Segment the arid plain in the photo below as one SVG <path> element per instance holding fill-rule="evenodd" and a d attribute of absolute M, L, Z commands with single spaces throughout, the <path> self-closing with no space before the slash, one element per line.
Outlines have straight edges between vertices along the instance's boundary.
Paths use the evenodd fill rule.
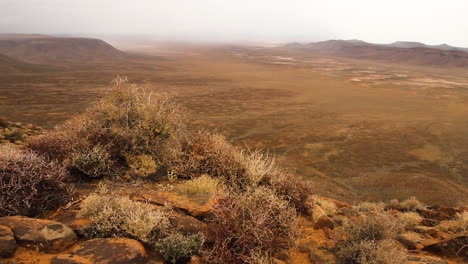
<path fill-rule="evenodd" d="M 116 75 L 124 75 L 134 82 L 141 83 L 146 82 L 155 88 L 171 91 L 179 102 L 185 107 L 191 126 L 220 132 L 237 145 L 267 151 L 279 161 L 314 182 L 317 193 L 349 202 L 364 200 L 378 201 L 415 196 L 428 204 L 465 205 L 468 198 L 468 73 L 467 68 L 439 69 L 314 55 L 277 48 L 211 45 L 167 44 L 124 42 L 110 42 L 131 56 L 118 62 L 82 66 L 64 67 L 38 66 L 26 72 L 0 72 L 0 114 L 11 120 L 37 124 L 49 128 L 62 122 L 96 100 Z"/>

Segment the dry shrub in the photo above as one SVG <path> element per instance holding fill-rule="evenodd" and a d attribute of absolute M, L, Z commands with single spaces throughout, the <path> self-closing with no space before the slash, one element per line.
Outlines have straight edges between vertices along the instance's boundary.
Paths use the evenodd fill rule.
<path fill-rule="evenodd" d="M 186 181 L 182 184 L 175 188 L 179 191 L 192 194 L 216 194 L 220 195 L 226 192 L 226 188 L 222 182 L 217 178 L 213 178 L 207 175 L 201 175 L 203 176 Z"/>
<path fill-rule="evenodd" d="M 375 211 L 370 211 L 366 214 L 356 219 L 345 221 L 342 227 L 343 236 L 337 244 L 335 248 L 335 254 L 339 263 L 348 264 L 387 264 L 407 263 L 405 251 L 397 246 L 392 239 L 398 234 L 404 231 L 404 224 L 394 216 L 386 212 L 377 210 Z M 379 209 L 383 206 L 378 206 Z"/>
<path fill-rule="evenodd" d="M 177 157 L 179 138 L 183 132 L 182 116 L 180 113 L 178 105 L 172 102 L 168 94 L 161 92 L 155 92 L 145 85 L 135 85 L 128 83 L 125 79 L 119 78 L 114 83 L 113 87 L 104 95 L 102 99 L 95 103 L 83 113 L 43 136 L 29 141 L 30 148 L 54 160 L 65 161 L 68 165 L 73 166 L 70 160 L 75 156 L 79 156 L 82 162 L 87 161 L 86 156 L 90 153 L 94 153 L 95 146 L 99 145 L 103 148 L 100 152 L 102 157 L 108 157 L 109 161 L 98 171 L 105 171 L 108 164 L 114 164 L 118 170 L 124 172 L 129 170 L 128 158 L 132 159 L 144 155 L 149 155 L 159 166 L 166 167 Z M 82 167 L 94 167 L 101 164 L 94 159 L 89 159 L 90 164 L 81 164 Z M 93 177 L 96 175 L 87 175 Z"/>
<path fill-rule="evenodd" d="M 225 140 L 224 136 L 217 134 L 212 134 L 206 131 L 200 131 L 195 133 L 191 139 L 187 139 L 182 145 L 182 155 L 176 167 L 172 168 L 177 172 L 177 174 L 183 177 L 193 178 L 205 174 L 215 177 L 225 178 L 229 183 L 236 184 L 244 184 L 241 176 L 245 175 L 246 169 L 242 162 L 242 156 L 240 151 L 235 147 Z"/>
<path fill-rule="evenodd" d="M 401 249 L 394 241 L 388 239 L 381 241 L 369 240 L 348 242 L 340 247 L 336 254 L 336 256 L 338 263 L 347 264 L 403 264 L 408 263 L 408 256 L 405 250 Z"/>
<path fill-rule="evenodd" d="M 115 237 L 124 236 L 138 239 L 145 242 L 151 241 L 155 235 L 159 235 L 169 228 L 170 225 L 168 216 L 168 212 L 148 204 L 130 200 L 127 196 L 120 196 L 109 194 L 99 194 L 95 193 L 88 196 L 82 203 L 79 216 L 90 220 L 92 224 L 81 231 L 84 236 L 89 238 L 96 237 Z"/>
<path fill-rule="evenodd" d="M 418 213 L 412 212 L 405 212 L 397 215 L 398 220 L 402 226 L 406 229 L 411 229 L 419 225 L 423 219 Z"/>
<path fill-rule="evenodd" d="M 311 183 L 302 179 L 288 171 L 277 169 L 274 173 L 265 178 L 265 186 L 272 189 L 277 195 L 290 203 L 299 213 L 306 214 L 310 214 L 312 210 L 313 206 L 312 193 L 313 195 L 312 187 Z"/>
<path fill-rule="evenodd" d="M 201 233 L 189 235 L 185 235 L 178 233 L 172 233 L 156 242 L 155 247 L 158 251 L 164 258 L 168 262 L 173 264 L 180 263 L 186 263 L 194 255 L 199 254 L 204 243 L 205 239 L 204 235 Z"/>
<path fill-rule="evenodd" d="M 29 151 L 19 149 L 9 145 L 0 145 L 0 216 L 15 215 L 37 216 L 46 212 L 51 209 L 55 209 L 71 200 L 72 194 L 72 187 L 65 182 L 69 174 L 60 166 L 55 163 L 46 161 L 41 157 Z"/>
<path fill-rule="evenodd" d="M 397 217 L 386 212 L 377 212 L 364 215 L 357 219 L 345 221 L 344 226 L 343 224 L 342 229 L 345 233 L 345 239 L 348 241 L 381 240 L 395 237 L 395 235 L 404 231 L 404 227 L 400 221 L 398 221 Z"/>
<path fill-rule="evenodd" d="M 215 242 L 209 257 L 210 263 L 252 263 L 254 258 L 259 254 L 269 256 L 281 249 L 289 246 L 292 240 L 294 227 L 296 222 L 297 216 L 293 208 L 291 208 L 287 202 L 280 198 L 271 190 L 260 186 L 259 188 L 241 193 L 232 193 L 220 200 L 213 212 L 212 225 L 213 239 Z"/>
<path fill-rule="evenodd" d="M 418 209 L 424 209 L 427 207 L 421 203 L 417 198 L 413 197 L 412 197 L 408 199 L 401 202 L 400 202 L 396 199 L 390 200 L 386 208 L 389 209 L 393 209 L 405 212 L 411 211 L 415 211 Z"/>

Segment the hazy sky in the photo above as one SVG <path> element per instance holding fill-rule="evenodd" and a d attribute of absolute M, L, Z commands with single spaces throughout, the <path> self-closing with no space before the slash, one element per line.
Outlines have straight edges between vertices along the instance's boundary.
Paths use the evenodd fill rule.
<path fill-rule="evenodd" d="M 330 39 L 362 39 L 370 42 L 387 43 L 399 40 L 421 41 L 430 44 L 439 44 L 444 43 L 468 47 L 468 0 L 315 0 L 133 0 L 0 0 L 0 32 L 8 32 L 62 34 L 118 34 L 151 35 L 168 38 L 236 41 L 241 40 L 264 41 L 312 41 Z"/>

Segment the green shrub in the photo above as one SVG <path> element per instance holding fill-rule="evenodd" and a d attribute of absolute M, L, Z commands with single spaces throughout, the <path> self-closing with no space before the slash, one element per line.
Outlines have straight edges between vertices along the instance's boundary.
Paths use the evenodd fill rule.
<path fill-rule="evenodd" d="M 154 237 L 166 232 L 170 225 L 169 221 L 168 214 L 164 209 L 160 209 L 148 204 L 130 200 L 127 196 L 120 196 L 109 194 L 91 194 L 82 202 L 81 209 L 79 213 L 79 217 L 85 218 L 89 219 L 92 223 L 80 232 L 87 238 L 102 237 L 129 237 L 138 239 L 144 242 L 152 241 Z"/>
<path fill-rule="evenodd" d="M 96 178 L 104 176 L 111 176 L 116 173 L 115 168 L 109 153 L 107 152 L 105 148 L 99 145 L 94 146 L 94 147 L 77 152 L 72 155 L 70 163 L 70 167 L 88 177 L 92 178 Z"/>
<path fill-rule="evenodd" d="M 279 250 L 289 247 L 293 240 L 294 229 L 297 217 L 295 210 L 284 200 L 280 198 L 271 190 L 264 187 L 262 187 L 251 190 L 241 193 L 231 193 L 220 200 L 214 209 L 211 224 L 213 234 L 213 238 L 215 242 L 212 250 L 209 256 L 210 263 L 250 263 L 252 259 L 259 254 L 266 256 L 272 255 Z"/>
<path fill-rule="evenodd" d="M 14 215 L 37 216 L 57 208 L 71 200 L 73 192 L 73 188 L 66 182 L 68 175 L 66 171 L 60 166 L 55 163 L 46 161 L 41 157 L 29 151 L 19 149 L 9 145 L 0 145 L 0 216 Z"/>
<path fill-rule="evenodd" d="M 180 263 L 185 263 L 194 255 L 199 254 L 204 243 L 205 239 L 204 235 L 200 233 L 191 235 L 185 235 L 178 233 L 172 233 L 166 237 L 159 240 L 155 245 L 156 248 L 166 261 L 173 264 Z"/>

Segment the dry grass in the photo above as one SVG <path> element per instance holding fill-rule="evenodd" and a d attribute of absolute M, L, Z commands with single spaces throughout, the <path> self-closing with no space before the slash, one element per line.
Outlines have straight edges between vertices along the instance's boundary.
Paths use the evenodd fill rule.
<path fill-rule="evenodd" d="M 411 229 L 419 225 L 423 219 L 418 213 L 412 212 L 405 212 L 397 215 L 397 219 L 406 230 Z"/>
<path fill-rule="evenodd" d="M 463 212 L 461 213 L 457 213 L 456 217 L 452 220 L 446 220 L 441 222 L 437 227 L 443 231 L 447 232 L 448 231 L 456 233 L 462 233 L 466 231 L 468 231 L 468 212 Z"/>
<path fill-rule="evenodd" d="M 427 207 L 422 203 L 415 197 L 412 197 L 408 199 L 401 202 L 396 199 L 390 200 L 387 206 L 387 209 L 393 209 L 405 212 L 411 211 L 415 211 L 418 209 L 424 209 Z"/>
<path fill-rule="evenodd" d="M 71 200 L 72 194 L 72 187 L 66 183 L 68 175 L 64 168 L 55 163 L 46 161 L 41 157 L 27 150 L 21 150 L 15 147 L 8 145 L 0 145 L 0 216 L 13 215 L 17 215 L 36 216 L 45 213 L 49 210 L 55 209 Z"/>
<path fill-rule="evenodd" d="M 213 212 L 212 226 L 214 245 L 209 256 L 210 263 L 250 263 L 258 254 L 265 255 L 271 255 L 280 249 L 288 247 L 292 241 L 296 219 L 296 213 L 287 202 L 277 197 L 273 191 L 263 187 L 242 193 L 231 194 L 220 200 Z"/>
<path fill-rule="evenodd" d="M 192 194 L 216 194 L 220 195 L 226 193 L 226 186 L 217 178 L 213 178 L 207 175 L 202 175 L 202 176 L 186 181 L 180 185 L 176 187 L 176 190 L 179 191 Z"/>
<path fill-rule="evenodd" d="M 138 239 L 145 242 L 151 241 L 156 236 L 166 231 L 170 225 L 167 212 L 165 210 L 156 208 L 148 204 L 134 201 L 125 196 L 118 196 L 110 194 L 91 194 L 82 203 L 79 216 L 90 220 L 92 224 L 82 231 L 85 236 L 90 237 L 100 237 L 127 236 Z"/>

